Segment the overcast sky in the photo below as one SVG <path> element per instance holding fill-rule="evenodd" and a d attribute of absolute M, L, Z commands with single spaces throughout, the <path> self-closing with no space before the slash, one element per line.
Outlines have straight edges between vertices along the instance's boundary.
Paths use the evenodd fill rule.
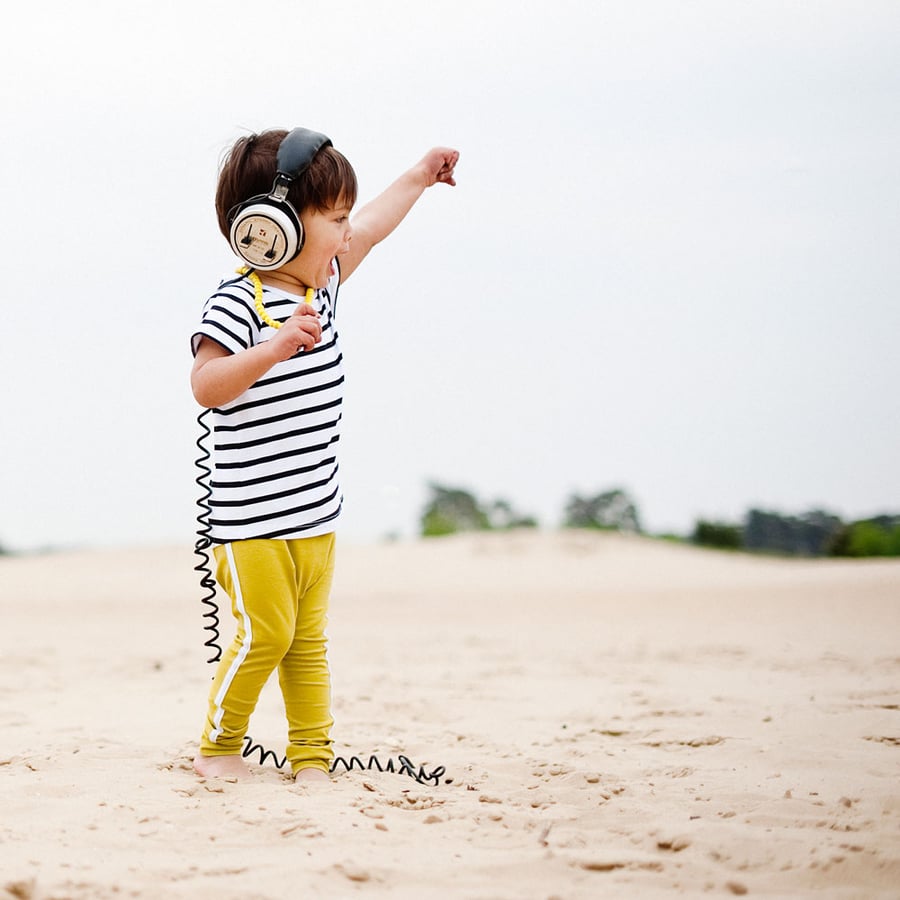
<path fill-rule="evenodd" d="M 342 534 L 354 540 L 413 533 L 429 479 L 510 501 L 549 527 L 558 523 L 567 497 L 621 486 L 633 493 L 648 530 L 688 532 L 698 517 L 738 519 L 751 505 L 793 513 L 822 506 L 850 519 L 900 507 L 900 3 L 775 0 L 476 2 L 155 2 L 54 2 L 6 11 L 0 72 L 5 322 L 0 368 L 3 403 L 0 543 L 9 548 L 193 541 L 196 407 L 189 391 L 189 338 L 204 300 L 235 262 L 216 228 L 212 202 L 218 159 L 245 130 L 301 125 L 326 132 L 355 165 L 364 203 L 435 144 L 459 148 L 458 188 L 435 187 L 342 289 L 338 317 L 347 370 L 342 466 L 346 503 Z"/>

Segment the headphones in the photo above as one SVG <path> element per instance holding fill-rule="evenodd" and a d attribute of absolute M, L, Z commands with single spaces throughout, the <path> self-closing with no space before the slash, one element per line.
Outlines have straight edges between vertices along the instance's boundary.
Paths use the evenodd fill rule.
<path fill-rule="evenodd" d="M 255 269 L 264 271 L 275 269 L 297 256 L 303 247 L 304 235 L 299 213 L 287 199 L 288 188 L 309 166 L 320 149 L 333 144 L 325 135 L 303 128 L 295 128 L 282 140 L 277 153 L 277 172 L 270 192 L 266 195 L 257 195 L 235 206 L 229 214 L 231 221 L 229 240 L 234 253 Z"/>

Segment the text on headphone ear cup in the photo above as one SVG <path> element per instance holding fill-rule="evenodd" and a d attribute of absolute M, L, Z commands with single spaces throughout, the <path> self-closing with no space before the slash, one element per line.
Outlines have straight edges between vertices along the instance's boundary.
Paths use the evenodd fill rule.
<path fill-rule="evenodd" d="M 277 268 L 294 258 L 303 246 L 303 232 L 301 222 L 291 204 L 272 200 L 267 197 L 258 197 L 239 208 L 231 224 L 229 240 L 234 253 L 252 267 L 263 271 Z"/>

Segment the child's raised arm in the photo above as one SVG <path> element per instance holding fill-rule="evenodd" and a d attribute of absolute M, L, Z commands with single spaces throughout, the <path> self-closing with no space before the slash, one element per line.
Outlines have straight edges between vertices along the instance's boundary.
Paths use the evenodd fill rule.
<path fill-rule="evenodd" d="M 459 157 L 458 151 L 448 148 L 437 147 L 432 149 L 414 166 L 402 175 L 377 197 L 361 208 L 352 220 L 352 238 L 349 251 L 340 257 L 341 280 L 345 281 L 373 247 L 393 231 L 428 187 L 438 183 L 455 186 L 454 169 Z"/>

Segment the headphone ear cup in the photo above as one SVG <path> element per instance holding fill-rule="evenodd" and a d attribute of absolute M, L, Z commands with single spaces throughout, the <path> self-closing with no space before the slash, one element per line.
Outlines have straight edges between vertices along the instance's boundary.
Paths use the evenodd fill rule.
<path fill-rule="evenodd" d="M 294 258 L 302 248 L 304 238 L 302 224 L 291 203 L 278 201 L 266 196 L 260 195 L 239 206 L 232 220 L 229 237 L 230 244 L 235 254 L 251 267 L 263 271 L 275 269 Z"/>
<path fill-rule="evenodd" d="M 271 192 L 267 195 L 259 195 L 237 205 L 230 213 L 231 220 L 229 242 L 236 255 L 253 268 L 264 271 L 278 268 L 295 257 L 302 249 L 304 238 L 302 224 L 294 206 L 286 199 L 290 184 L 306 170 L 319 150 L 332 144 L 325 135 L 303 128 L 294 128 L 280 143 L 276 159 L 277 169 Z"/>

